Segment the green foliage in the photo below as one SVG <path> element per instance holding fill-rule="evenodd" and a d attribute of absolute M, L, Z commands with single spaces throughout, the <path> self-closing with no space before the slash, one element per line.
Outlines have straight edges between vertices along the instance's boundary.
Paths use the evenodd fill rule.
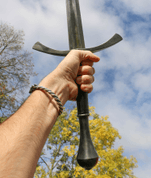
<path fill-rule="evenodd" d="M 36 74 L 33 71 L 33 66 L 31 53 L 28 52 L 23 49 L 24 43 L 24 32 L 20 30 L 19 31 L 15 30 L 12 26 L 2 23 L 0 25 L 0 117 L 4 117 L 3 118 L 7 117 L 13 113 L 18 107 L 22 101 L 23 100 L 23 96 L 24 90 L 29 84 L 29 77 Z"/>
<path fill-rule="evenodd" d="M 0 123 L 4 122 L 7 118 L 5 117 L 0 117 Z"/>
<path fill-rule="evenodd" d="M 41 156 L 46 162 L 50 162 L 48 171 L 45 169 L 45 176 L 51 178 L 63 178 L 61 177 L 67 178 L 71 177 L 80 178 L 123 178 L 123 177 L 136 178 L 133 174 L 133 169 L 137 167 L 136 163 L 137 163 L 136 159 L 132 156 L 129 158 L 123 156 L 124 150 L 121 146 L 117 149 L 114 149 L 114 144 L 116 139 L 121 139 L 121 137 L 116 129 L 112 126 L 107 117 L 99 117 L 95 112 L 93 107 L 91 107 L 90 112 L 91 118 L 89 122 L 90 127 L 90 131 L 93 142 L 99 156 L 99 162 L 92 170 L 88 171 L 85 170 L 79 166 L 76 160 L 76 157 L 79 144 L 79 124 L 77 116 L 77 110 L 76 108 L 70 111 L 65 111 L 58 119 L 50 133 L 48 140 L 46 144 L 50 157 L 46 159 L 45 155 Z"/>

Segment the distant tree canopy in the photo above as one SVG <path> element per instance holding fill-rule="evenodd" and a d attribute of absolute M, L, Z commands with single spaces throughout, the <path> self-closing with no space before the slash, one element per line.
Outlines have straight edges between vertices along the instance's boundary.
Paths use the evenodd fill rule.
<path fill-rule="evenodd" d="M 116 139 L 122 139 L 118 132 L 111 124 L 107 117 L 99 117 L 99 115 L 95 113 L 94 107 L 90 107 L 90 112 L 91 118 L 89 122 L 92 140 L 99 156 L 99 161 L 95 167 L 92 170 L 88 171 L 84 169 L 79 166 L 76 160 L 77 152 L 79 144 L 79 137 L 80 133 L 79 132 L 80 128 L 78 119 L 77 118 L 77 108 L 68 111 L 64 111 L 62 115 L 59 116 L 49 135 L 48 139 L 46 143 L 45 148 L 39 160 L 34 177 L 37 178 L 98 178 L 124 178 L 128 177 L 131 178 L 135 178 L 133 173 L 133 169 L 137 167 L 137 160 L 132 156 L 129 158 L 123 156 L 124 150 L 122 146 L 114 150 L 114 144 Z"/>
<path fill-rule="evenodd" d="M 24 32 L 21 30 L 16 30 L 11 26 L 7 24 L 1 22 L 0 27 L 0 122 L 4 121 L 4 120 L 16 110 L 22 101 L 23 99 L 23 94 L 26 87 L 29 86 L 29 82 L 30 76 L 36 75 L 33 71 L 33 67 L 34 67 L 32 60 L 32 56 L 30 52 L 26 51 L 23 49 L 24 43 Z"/>

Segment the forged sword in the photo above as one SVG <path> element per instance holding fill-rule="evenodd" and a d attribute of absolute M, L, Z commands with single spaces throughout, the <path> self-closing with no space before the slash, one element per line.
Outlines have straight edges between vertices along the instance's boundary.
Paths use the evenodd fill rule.
<path fill-rule="evenodd" d="M 38 42 L 33 46 L 33 49 L 42 52 L 54 55 L 61 56 L 66 56 L 69 52 L 71 49 L 75 49 L 88 50 L 94 53 L 95 52 L 105 49 L 121 41 L 122 39 L 121 35 L 116 34 L 109 40 L 105 43 L 101 45 L 95 47 L 89 48 L 85 48 L 85 45 L 83 31 L 81 17 L 79 2 L 79 0 L 66 0 L 67 12 L 68 31 L 69 41 L 69 46 L 70 50 L 64 51 L 60 51 L 49 48 Z M 80 125 L 80 141 L 78 153 L 77 157 L 77 161 L 81 167 L 85 168 L 85 169 L 89 170 L 94 167 L 97 163 L 98 159 L 98 155 L 95 149 L 91 139 L 89 128 L 88 118 L 89 114 L 88 99 L 88 95 L 87 93 L 82 91 L 78 85 L 78 91 L 77 104 L 78 114 Z"/>

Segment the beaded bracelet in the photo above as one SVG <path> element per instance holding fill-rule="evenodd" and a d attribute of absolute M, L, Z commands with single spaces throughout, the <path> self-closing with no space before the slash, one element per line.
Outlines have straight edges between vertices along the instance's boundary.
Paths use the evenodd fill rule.
<path fill-rule="evenodd" d="M 60 100 L 55 94 L 56 93 L 54 93 L 50 90 L 41 86 L 37 86 L 35 83 L 30 89 L 29 93 L 31 93 L 36 90 L 41 90 L 49 93 L 55 100 L 58 104 L 59 106 L 59 115 L 62 114 L 63 110 L 63 108 L 62 104 Z"/>

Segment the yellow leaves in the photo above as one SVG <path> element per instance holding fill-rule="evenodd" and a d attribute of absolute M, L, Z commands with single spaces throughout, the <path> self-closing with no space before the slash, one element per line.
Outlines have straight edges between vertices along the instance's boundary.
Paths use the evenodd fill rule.
<path fill-rule="evenodd" d="M 67 128 L 64 127 L 63 130 L 63 132 L 67 132 Z"/>
<path fill-rule="evenodd" d="M 111 178 L 111 177 L 107 175 L 103 175 L 101 176 L 97 176 L 97 178 Z"/>
<path fill-rule="evenodd" d="M 75 145 L 71 145 L 69 148 L 69 146 L 65 146 L 63 149 L 64 152 L 68 154 L 69 157 L 72 157 L 75 153 Z"/>
<path fill-rule="evenodd" d="M 117 150 L 109 148 L 105 149 L 107 150 L 102 150 L 98 152 L 98 153 L 100 157 L 100 161 L 97 165 L 97 168 L 99 168 L 105 173 L 107 171 L 109 176 L 114 177 L 120 177 L 122 178 L 124 173 L 130 177 L 132 176 L 132 168 L 134 168 L 136 163 L 134 163 L 134 161 L 133 157 L 130 159 L 123 157 L 123 148 L 121 147 L 120 146 Z M 104 170 L 106 171 L 103 171 Z"/>
<path fill-rule="evenodd" d="M 106 117 L 102 117 L 102 119 L 107 120 L 108 120 L 109 116 L 104 116 Z"/>
<path fill-rule="evenodd" d="M 90 116 L 93 116 L 95 113 L 95 107 L 91 106 L 92 107 L 89 107 L 90 112 Z"/>
<path fill-rule="evenodd" d="M 76 135 L 75 137 L 75 140 L 78 141 L 79 141 L 79 139 Z"/>
<path fill-rule="evenodd" d="M 99 117 L 94 111 L 94 107 L 90 107 L 90 114 L 91 116 L 89 121 L 90 129 L 92 140 L 99 156 L 99 160 L 97 165 L 91 170 L 87 171 L 80 167 L 75 160 L 78 148 L 79 142 L 79 122 L 77 118 L 77 108 L 73 109 L 70 113 L 64 112 L 58 119 L 49 136 L 49 140 L 52 145 L 51 153 L 53 150 L 53 143 L 54 145 L 54 154 L 56 151 L 56 158 L 52 159 L 55 162 L 51 162 L 52 167 L 57 163 L 60 165 L 59 169 L 55 168 L 53 169 L 58 171 L 53 174 L 55 178 L 67 178 L 71 177 L 78 178 L 111 178 L 115 177 L 118 178 L 126 176 L 130 178 L 134 178 L 132 171 L 136 166 L 136 159 L 132 157 L 130 159 L 122 155 L 124 151 L 122 147 L 117 148 L 119 149 L 114 149 L 114 143 L 117 138 L 121 138 L 117 130 L 113 127 L 108 118 L 108 116 L 103 117 Z M 61 160 L 60 162 L 57 160 Z"/>
<path fill-rule="evenodd" d="M 41 167 L 39 166 L 35 169 L 39 172 L 41 169 Z"/>
<path fill-rule="evenodd" d="M 81 177 L 79 178 L 83 177 L 81 173 L 82 172 L 85 170 L 81 167 L 77 165 L 74 169 L 74 171 L 73 176 L 76 178 L 78 178 Z"/>
<path fill-rule="evenodd" d="M 101 144 L 107 148 L 111 148 L 114 142 L 117 137 L 120 138 L 121 138 L 121 137 L 116 129 L 112 127 L 111 123 L 108 120 L 108 116 L 103 117 L 103 116 L 100 118 L 95 114 L 91 116 L 95 117 L 94 118 L 92 121 L 91 119 L 89 123 L 90 125 L 90 131 L 93 141 L 94 139 L 94 144 L 97 145 L 101 143 Z"/>
<path fill-rule="evenodd" d="M 61 168 L 63 169 L 65 166 L 65 164 L 62 164 Z"/>
<path fill-rule="evenodd" d="M 66 126 L 70 123 L 66 120 L 64 120 L 63 123 L 64 126 Z"/>
<path fill-rule="evenodd" d="M 62 133 L 61 134 L 64 139 L 67 137 L 70 137 L 72 132 L 68 129 L 64 127 Z"/>
<path fill-rule="evenodd" d="M 37 168 L 36 166 L 36 171 L 34 175 L 35 178 L 40 178 L 38 177 L 42 178 L 46 178 L 47 174 L 44 168 L 40 166 L 38 166 Z"/>
<path fill-rule="evenodd" d="M 79 127 L 79 122 L 75 121 L 74 124 L 76 127 Z"/>
<path fill-rule="evenodd" d="M 58 172 L 57 177 L 55 173 L 53 177 L 54 178 L 69 178 L 69 171 L 63 171 L 59 173 Z"/>
<path fill-rule="evenodd" d="M 77 109 L 76 108 L 74 109 L 70 112 L 69 121 L 71 121 L 71 122 L 75 120 L 77 120 Z"/>

